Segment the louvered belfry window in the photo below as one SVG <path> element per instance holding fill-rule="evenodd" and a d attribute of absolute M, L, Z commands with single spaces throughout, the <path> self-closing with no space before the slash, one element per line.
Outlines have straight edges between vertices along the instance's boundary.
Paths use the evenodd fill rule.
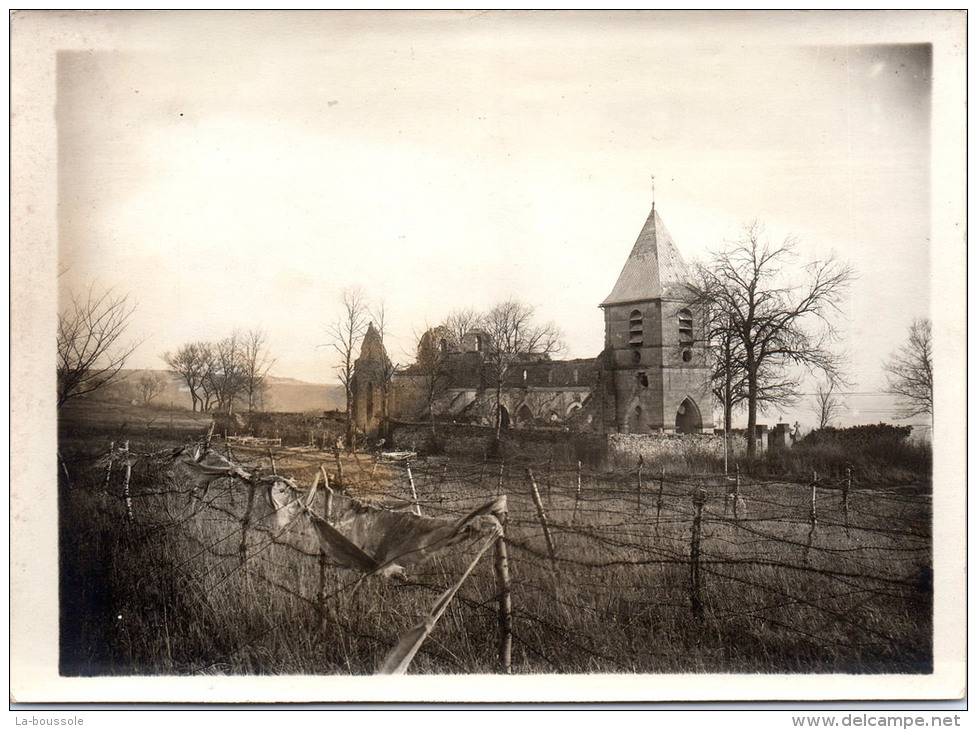
<path fill-rule="evenodd" d="M 691 312 L 687 309 L 683 309 L 678 314 L 679 344 L 685 346 L 692 345 L 694 341 L 693 320 Z"/>
<path fill-rule="evenodd" d="M 638 348 L 643 346 L 643 317 L 640 310 L 633 310 L 630 315 L 629 322 L 629 346 Z"/>

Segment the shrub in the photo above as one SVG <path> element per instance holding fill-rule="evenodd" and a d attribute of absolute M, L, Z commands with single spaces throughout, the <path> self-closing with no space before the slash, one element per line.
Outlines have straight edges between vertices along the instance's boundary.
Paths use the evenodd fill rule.
<path fill-rule="evenodd" d="M 820 477 L 843 477 L 850 467 L 856 480 L 865 483 L 928 483 L 931 475 L 932 463 L 932 445 L 909 440 L 911 427 L 880 423 L 846 428 L 830 427 L 813 431 L 789 450 L 772 452 L 750 465 L 751 471 L 802 480 L 810 478 L 815 470 Z"/>

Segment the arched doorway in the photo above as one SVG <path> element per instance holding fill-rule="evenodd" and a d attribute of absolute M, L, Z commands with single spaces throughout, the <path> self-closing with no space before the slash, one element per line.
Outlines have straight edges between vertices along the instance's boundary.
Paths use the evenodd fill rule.
<path fill-rule="evenodd" d="M 696 433 L 701 432 L 702 426 L 701 415 L 697 406 L 691 398 L 687 397 L 680 405 L 677 411 L 676 418 L 676 431 L 679 433 Z"/>
<path fill-rule="evenodd" d="M 528 405 L 523 404 L 517 409 L 516 416 L 517 423 L 522 424 L 530 423 L 533 419 L 533 415 Z"/>
<path fill-rule="evenodd" d="M 505 406 L 499 406 L 498 415 L 498 419 L 500 423 L 502 429 L 506 429 L 510 427 L 510 417 L 508 412 Z"/>

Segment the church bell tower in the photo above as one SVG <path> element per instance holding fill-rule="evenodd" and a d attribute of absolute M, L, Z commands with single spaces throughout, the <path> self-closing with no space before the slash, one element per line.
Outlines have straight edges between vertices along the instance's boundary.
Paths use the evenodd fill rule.
<path fill-rule="evenodd" d="M 711 432 L 713 428 L 712 397 L 704 311 L 690 303 L 689 291 L 690 271 L 665 227 L 654 204 L 611 293 L 601 304 L 605 318 L 605 348 L 601 358 L 604 387 L 603 418 L 604 431 L 628 433 Z"/>

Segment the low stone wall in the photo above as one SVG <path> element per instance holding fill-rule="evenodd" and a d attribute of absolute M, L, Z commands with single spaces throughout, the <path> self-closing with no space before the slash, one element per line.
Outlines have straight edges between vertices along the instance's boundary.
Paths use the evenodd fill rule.
<path fill-rule="evenodd" d="M 534 463 L 551 460 L 555 463 L 575 464 L 578 460 L 593 468 L 602 467 L 606 453 L 606 437 L 602 435 L 546 429 L 511 429 L 504 431 L 497 452 L 493 452 L 494 440 L 494 429 L 490 427 L 465 424 L 437 424 L 432 428 L 431 424 L 393 423 L 391 427 L 391 439 L 393 448 L 477 459 L 496 458 Z"/>
<path fill-rule="evenodd" d="M 391 425 L 392 448 L 477 459 L 498 457 L 531 463 L 551 460 L 555 463 L 575 465 L 578 460 L 590 468 L 631 469 L 637 466 L 640 457 L 647 466 L 666 463 L 668 468 L 721 468 L 724 454 L 724 437 L 720 434 L 597 434 L 544 429 L 511 429 L 503 432 L 498 454 L 493 454 L 494 428 L 464 424 L 431 424 L 395 423 Z M 747 439 L 741 432 L 728 436 L 729 460 L 745 456 Z"/>
<path fill-rule="evenodd" d="M 611 468 L 632 468 L 636 466 L 640 457 L 647 466 L 665 461 L 683 461 L 691 467 L 705 460 L 722 461 L 724 456 L 724 437 L 720 434 L 609 434 L 607 438 L 608 444 L 608 463 Z M 729 459 L 743 457 L 746 452 L 747 440 L 745 436 L 740 434 L 730 434 L 728 441 Z"/>

